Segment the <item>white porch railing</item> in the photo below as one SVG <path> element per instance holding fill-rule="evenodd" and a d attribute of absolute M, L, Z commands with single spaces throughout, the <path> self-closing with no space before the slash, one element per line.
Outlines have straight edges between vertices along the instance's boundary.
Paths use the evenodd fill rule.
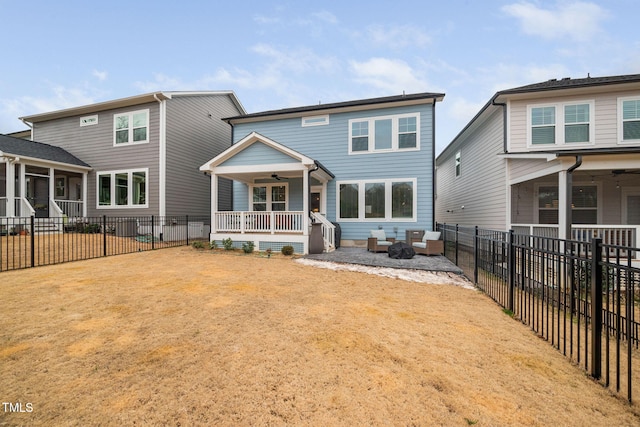
<path fill-rule="evenodd" d="M 304 224 L 304 212 L 300 211 L 223 211 L 214 213 L 215 230 L 218 232 L 243 233 L 268 233 L 272 234 L 281 233 L 302 233 Z"/>
<path fill-rule="evenodd" d="M 84 202 L 82 201 L 62 200 L 58 199 L 54 201 L 59 207 L 62 210 L 63 214 L 70 218 L 79 217 L 83 217 L 83 208 Z"/>
<path fill-rule="evenodd" d="M 593 237 L 601 238 L 604 244 L 609 245 L 636 247 L 640 246 L 640 225 L 601 225 L 572 225 L 572 239 L 578 241 L 589 242 Z M 513 224 L 512 229 L 517 233 L 528 234 L 536 236 L 558 238 L 558 226 L 546 224 Z M 640 256 L 637 252 L 636 256 Z"/>
<path fill-rule="evenodd" d="M 323 215 L 312 211 L 311 215 L 315 222 L 318 222 L 322 224 L 322 232 L 324 243 L 326 253 L 332 251 L 336 249 L 335 239 L 335 226 Z"/>
<path fill-rule="evenodd" d="M 15 217 L 24 217 L 35 216 L 35 210 L 26 198 L 16 197 L 15 200 Z"/>

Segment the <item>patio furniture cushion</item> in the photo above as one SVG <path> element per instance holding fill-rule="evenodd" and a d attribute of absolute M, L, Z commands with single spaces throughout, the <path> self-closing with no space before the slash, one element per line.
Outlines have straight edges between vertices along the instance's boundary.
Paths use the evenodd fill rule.
<path fill-rule="evenodd" d="M 377 230 L 371 230 L 370 233 L 370 237 L 373 237 L 377 239 L 379 245 L 380 244 L 384 244 L 386 241 L 386 235 L 384 230 L 379 229 Z"/>
<path fill-rule="evenodd" d="M 414 242 L 413 241 L 412 246 L 419 248 L 426 249 L 427 243 L 425 242 Z"/>
<path fill-rule="evenodd" d="M 422 239 L 422 242 L 425 242 L 429 240 L 440 240 L 441 232 L 433 231 L 425 231 L 424 235 Z"/>
<path fill-rule="evenodd" d="M 393 242 L 392 241 L 388 241 L 384 240 L 385 241 L 378 240 L 376 244 L 379 246 L 389 246 L 393 244 Z"/>

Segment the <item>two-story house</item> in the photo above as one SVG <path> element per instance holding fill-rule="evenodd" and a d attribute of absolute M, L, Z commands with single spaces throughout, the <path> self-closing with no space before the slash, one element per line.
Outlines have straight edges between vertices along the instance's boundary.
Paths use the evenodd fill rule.
<path fill-rule="evenodd" d="M 1 153 L 0 173 L 4 178 L 3 198 L 5 207 L 0 212 L 5 217 L 35 216 L 42 217 L 152 216 L 167 217 L 181 215 L 210 216 L 209 178 L 198 169 L 204 159 L 211 158 L 230 146 L 231 127 L 220 118 L 246 113 L 233 91 L 205 91 L 200 92 L 156 92 L 68 109 L 32 115 L 20 118 L 31 127 L 31 141 L 25 141 L 20 148 L 19 139 L 11 138 L 15 152 Z M 230 208 L 231 182 L 220 185 L 219 204 Z M 56 157 L 47 154 L 46 147 L 57 147 Z M 66 152 L 68 157 L 59 157 Z"/>
<path fill-rule="evenodd" d="M 530 233 L 544 236 L 588 240 L 594 236 L 602 236 L 607 243 L 639 246 L 640 233 L 640 74 L 607 77 L 552 80 L 497 92 L 436 159 L 436 222 Z"/>
<path fill-rule="evenodd" d="M 297 253 L 309 252 L 310 223 L 322 228 L 325 250 L 330 250 L 337 245 L 364 245 L 371 229 L 383 229 L 391 237 L 403 238 L 407 229 L 434 229 L 433 192 L 435 104 L 443 99 L 444 93 L 420 93 L 293 108 L 232 116 L 225 119 L 233 128 L 233 145 L 199 168 L 211 176 L 212 223 L 211 239 L 217 242 L 230 237 L 234 242 L 252 241 L 259 250 L 278 250 L 284 245 L 293 245 Z M 233 209 L 229 212 L 216 204 L 221 178 L 233 180 Z M 340 242 L 333 241 L 337 234 Z"/>

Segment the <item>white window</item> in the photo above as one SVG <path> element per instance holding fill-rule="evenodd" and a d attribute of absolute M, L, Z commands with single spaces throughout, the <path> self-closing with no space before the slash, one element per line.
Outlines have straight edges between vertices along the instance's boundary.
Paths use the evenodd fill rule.
<path fill-rule="evenodd" d="M 148 194 L 148 169 L 140 170 L 128 170 L 97 172 L 97 181 L 98 208 L 144 208 L 148 207 L 148 203 L 146 195 Z"/>
<path fill-rule="evenodd" d="M 336 183 L 338 190 L 337 200 L 338 210 L 338 219 L 348 221 L 416 221 L 417 203 L 417 187 L 415 177 L 405 179 L 364 180 L 356 181 L 344 181 Z"/>
<path fill-rule="evenodd" d="M 284 184 L 256 184 L 250 188 L 250 202 L 251 210 L 256 211 L 284 211 L 288 210 L 288 187 L 286 183 Z"/>
<path fill-rule="evenodd" d="M 455 156 L 455 175 L 456 177 L 461 175 L 461 153 L 459 152 L 457 152 Z"/>
<path fill-rule="evenodd" d="M 142 110 L 132 112 L 117 114 L 114 115 L 114 145 L 118 146 L 123 145 L 145 143 L 148 143 L 148 126 L 149 110 Z"/>
<path fill-rule="evenodd" d="M 302 120 L 302 127 L 319 126 L 324 125 L 328 125 L 329 123 L 329 115 L 322 115 L 318 116 L 311 116 L 303 117 Z"/>
<path fill-rule="evenodd" d="M 561 103 L 545 105 L 531 105 L 527 107 L 528 137 L 528 146 L 542 147 L 555 145 L 594 144 L 593 107 L 594 101 L 582 101 L 584 102 Z"/>
<path fill-rule="evenodd" d="M 419 134 L 418 128 L 420 119 L 419 113 L 412 114 L 377 117 L 349 120 L 349 154 L 396 151 L 411 150 L 418 150 L 420 147 Z"/>
<path fill-rule="evenodd" d="M 640 98 L 636 97 L 637 98 L 620 98 L 618 101 L 618 106 L 619 140 L 623 143 L 636 143 L 640 142 Z"/>

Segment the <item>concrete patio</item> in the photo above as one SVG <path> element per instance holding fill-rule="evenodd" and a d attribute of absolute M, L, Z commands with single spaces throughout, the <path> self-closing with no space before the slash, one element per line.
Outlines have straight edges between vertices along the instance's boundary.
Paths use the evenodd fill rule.
<path fill-rule="evenodd" d="M 341 247 L 332 252 L 319 254 L 311 254 L 304 256 L 304 258 L 314 260 L 338 263 L 353 264 L 380 267 L 431 271 L 436 272 L 446 272 L 458 274 L 463 274 L 463 271 L 444 256 L 434 256 L 416 255 L 411 259 L 394 259 L 389 257 L 387 253 L 380 252 L 376 253 L 368 251 L 364 248 L 345 247 Z"/>

